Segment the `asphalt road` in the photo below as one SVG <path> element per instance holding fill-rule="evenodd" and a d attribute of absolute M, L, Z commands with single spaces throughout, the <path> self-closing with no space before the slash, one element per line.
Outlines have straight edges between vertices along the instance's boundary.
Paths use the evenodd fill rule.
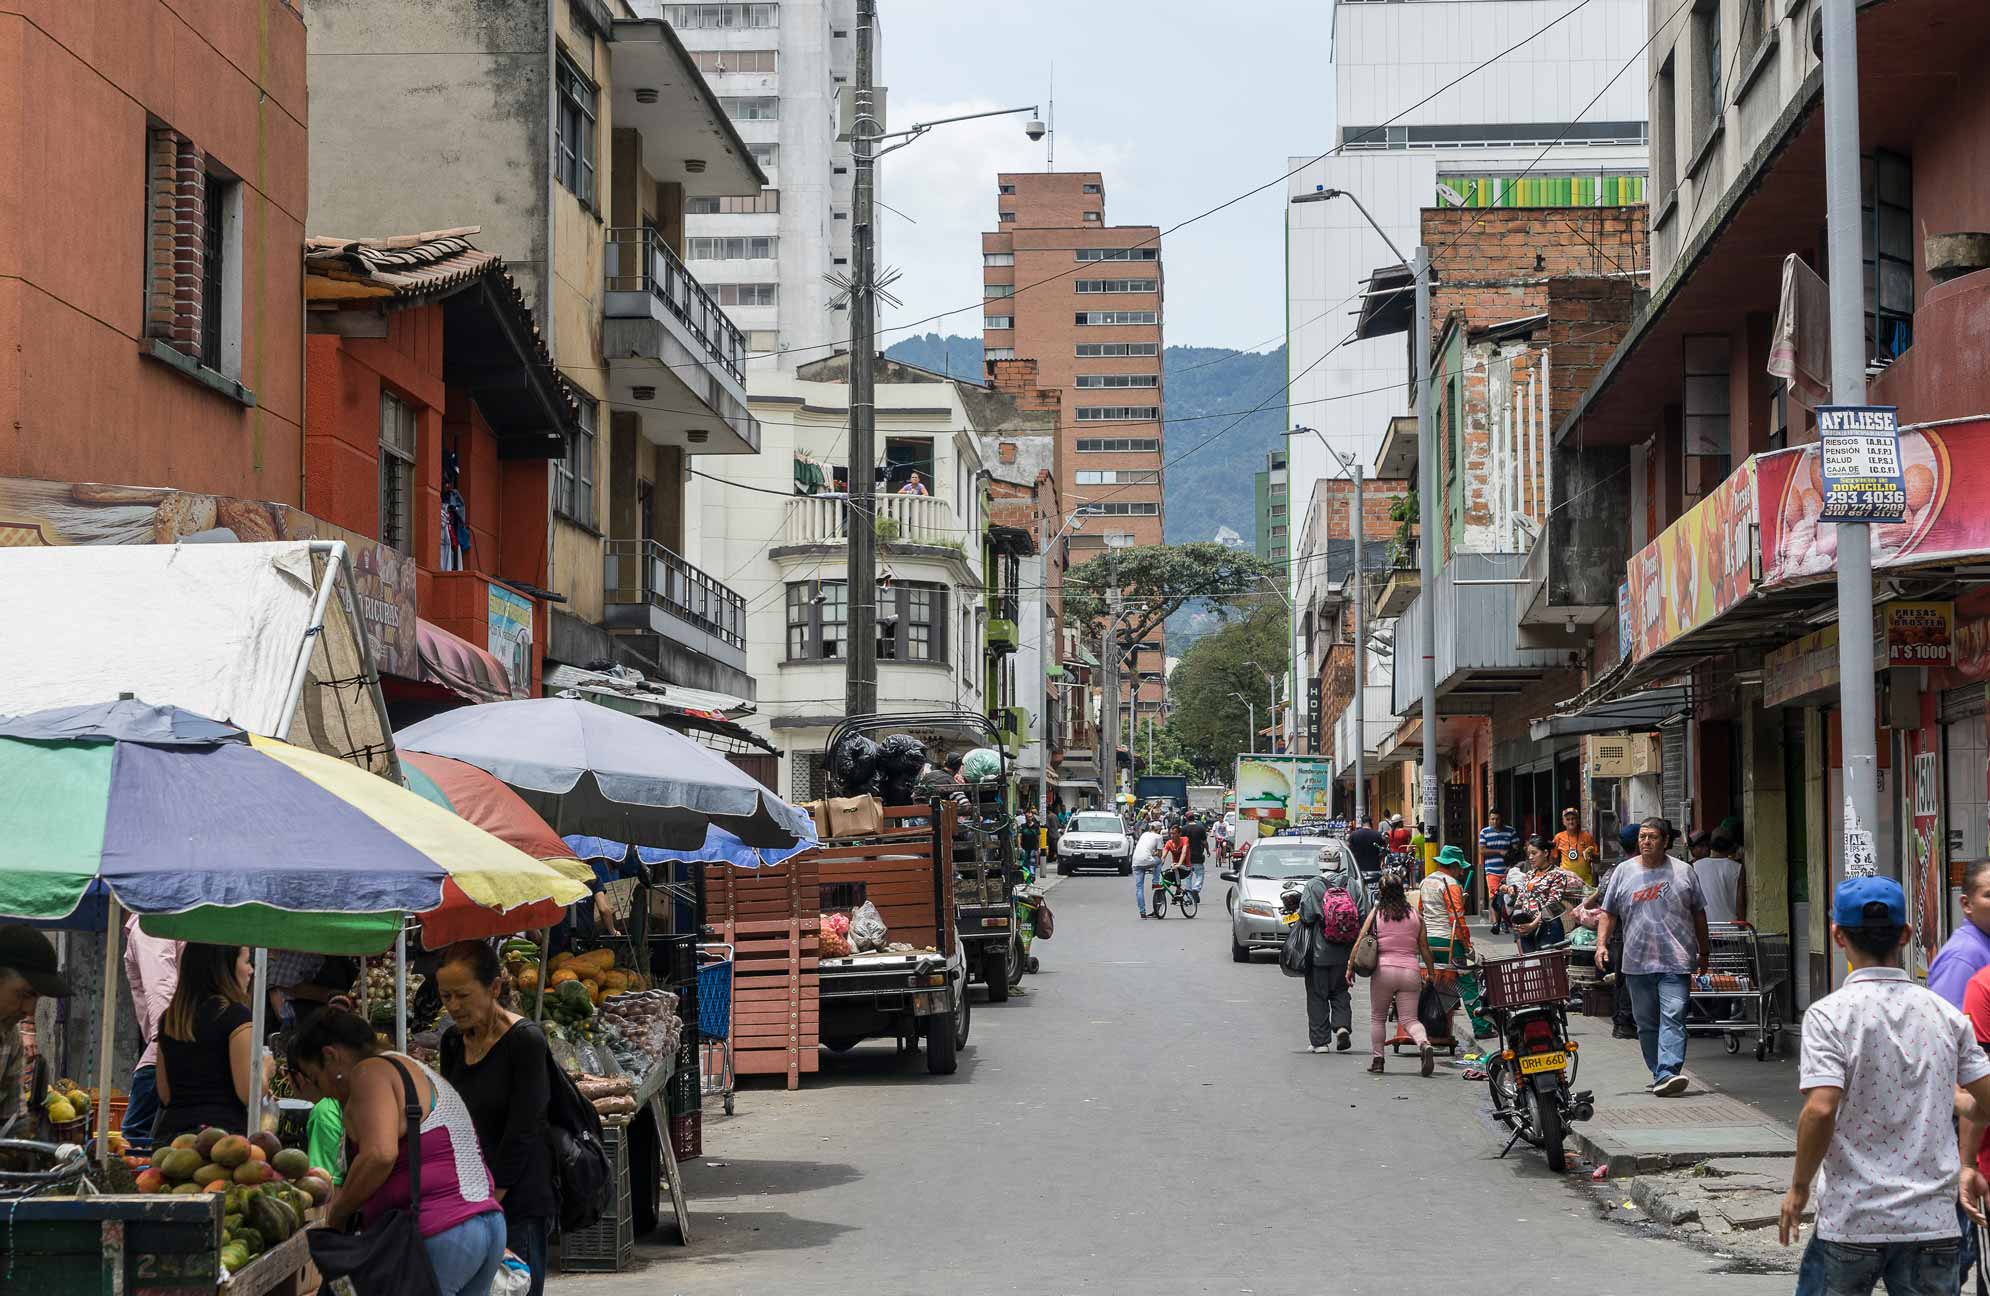
<path fill-rule="evenodd" d="M 687 1167 L 696 1243 L 687 1250 L 660 1236 L 637 1243 L 637 1266 L 617 1276 L 556 1277 L 552 1289 L 577 1296 L 682 1293 L 1201 1293 L 1582 1291 L 1586 1296 L 1788 1292 L 1790 1278 L 1728 1272 L 1720 1258 L 1601 1219 L 1593 1195 L 1548 1173 L 1539 1154 L 1520 1149 L 1505 1159 L 1483 1111 L 1484 1086 L 1463 1081 L 1452 1065 L 1423 1080 L 1410 1057 L 1367 1076 L 1365 992 L 1355 991 L 1356 1047 L 1347 1054 L 1307 1052 L 1302 987 L 1269 961 L 1232 964 L 1220 883 L 1211 874 L 1208 904 L 1196 920 L 1138 921 L 1125 879 L 1087 876 L 1063 881 L 1052 894 L 1059 935 L 1037 947 L 1042 965 L 1025 998 L 988 1006 L 976 990 L 969 1044 L 956 1077 L 937 1079 L 884 1043 L 833 1058 L 796 1093 L 756 1086 L 741 1093 L 735 1118 L 707 1115 L 704 1156 Z"/>

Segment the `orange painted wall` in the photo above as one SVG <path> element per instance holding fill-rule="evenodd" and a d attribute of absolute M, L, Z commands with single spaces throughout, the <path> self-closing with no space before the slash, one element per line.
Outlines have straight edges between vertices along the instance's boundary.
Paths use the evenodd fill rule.
<path fill-rule="evenodd" d="M 167 486 L 299 503 L 302 457 L 301 244 L 307 200 L 305 33 L 299 12 L 282 0 L 13 0 L 0 16 L 0 475 Z M 256 396 L 252 409 L 140 354 L 144 284 L 145 151 L 148 116 L 183 132 L 244 183 L 242 381 Z"/>

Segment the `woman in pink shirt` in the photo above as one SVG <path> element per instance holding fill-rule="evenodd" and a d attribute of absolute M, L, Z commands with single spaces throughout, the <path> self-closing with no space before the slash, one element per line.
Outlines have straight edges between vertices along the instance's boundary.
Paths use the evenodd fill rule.
<path fill-rule="evenodd" d="M 1399 1022 L 1420 1050 L 1422 1076 L 1432 1075 L 1435 1054 L 1416 1012 L 1422 980 L 1433 973 L 1432 953 L 1422 920 L 1410 907 L 1402 881 L 1394 873 L 1386 873 L 1381 884 L 1378 903 L 1370 913 L 1356 944 L 1373 929 L 1380 956 L 1370 984 L 1372 1058 L 1369 1073 L 1383 1073 L 1387 1013 L 1393 1000 Z M 1351 985 L 1356 975 L 1351 964 L 1347 977 Z"/>

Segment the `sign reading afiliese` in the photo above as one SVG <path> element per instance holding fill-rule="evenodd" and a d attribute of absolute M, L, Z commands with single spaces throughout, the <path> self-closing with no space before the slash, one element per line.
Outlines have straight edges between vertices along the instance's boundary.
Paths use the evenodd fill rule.
<path fill-rule="evenodd" d="M 283 540 L 344 540 L 351 556 L 353 584 L 378 671 L 414 679 L 420 670 L 416 636 L 416 566 L 414 558 L 286 505 L 161 488 L 0 478 L 0 547 L 100 544 L 169 544 L 187 540 L 253 543 Z"/>
<path fill-rule="evenodd" d="M 1818 520 L 1828 523 L 1902 522 L 1907 517 L 1907 492 L 1903 474 L 1896 408 L 1888 406 L 1819 406 L 1816 411 L 1820 440 L 1819 448 L 1823 496 Z"/>

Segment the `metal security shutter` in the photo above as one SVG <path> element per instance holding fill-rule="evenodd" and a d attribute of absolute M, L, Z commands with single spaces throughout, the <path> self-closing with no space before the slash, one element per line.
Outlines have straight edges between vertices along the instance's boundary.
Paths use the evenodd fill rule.
<path fill-rule="evenodd" d="M 1662 801 L 1665 817 L 1683 833 L 1686 829 L 1684 810 L 1684 803 L 1687 792 L 1686 735 L 1684 723 L 1666 727 L 1661 732 L 1662 758 Z"/>

